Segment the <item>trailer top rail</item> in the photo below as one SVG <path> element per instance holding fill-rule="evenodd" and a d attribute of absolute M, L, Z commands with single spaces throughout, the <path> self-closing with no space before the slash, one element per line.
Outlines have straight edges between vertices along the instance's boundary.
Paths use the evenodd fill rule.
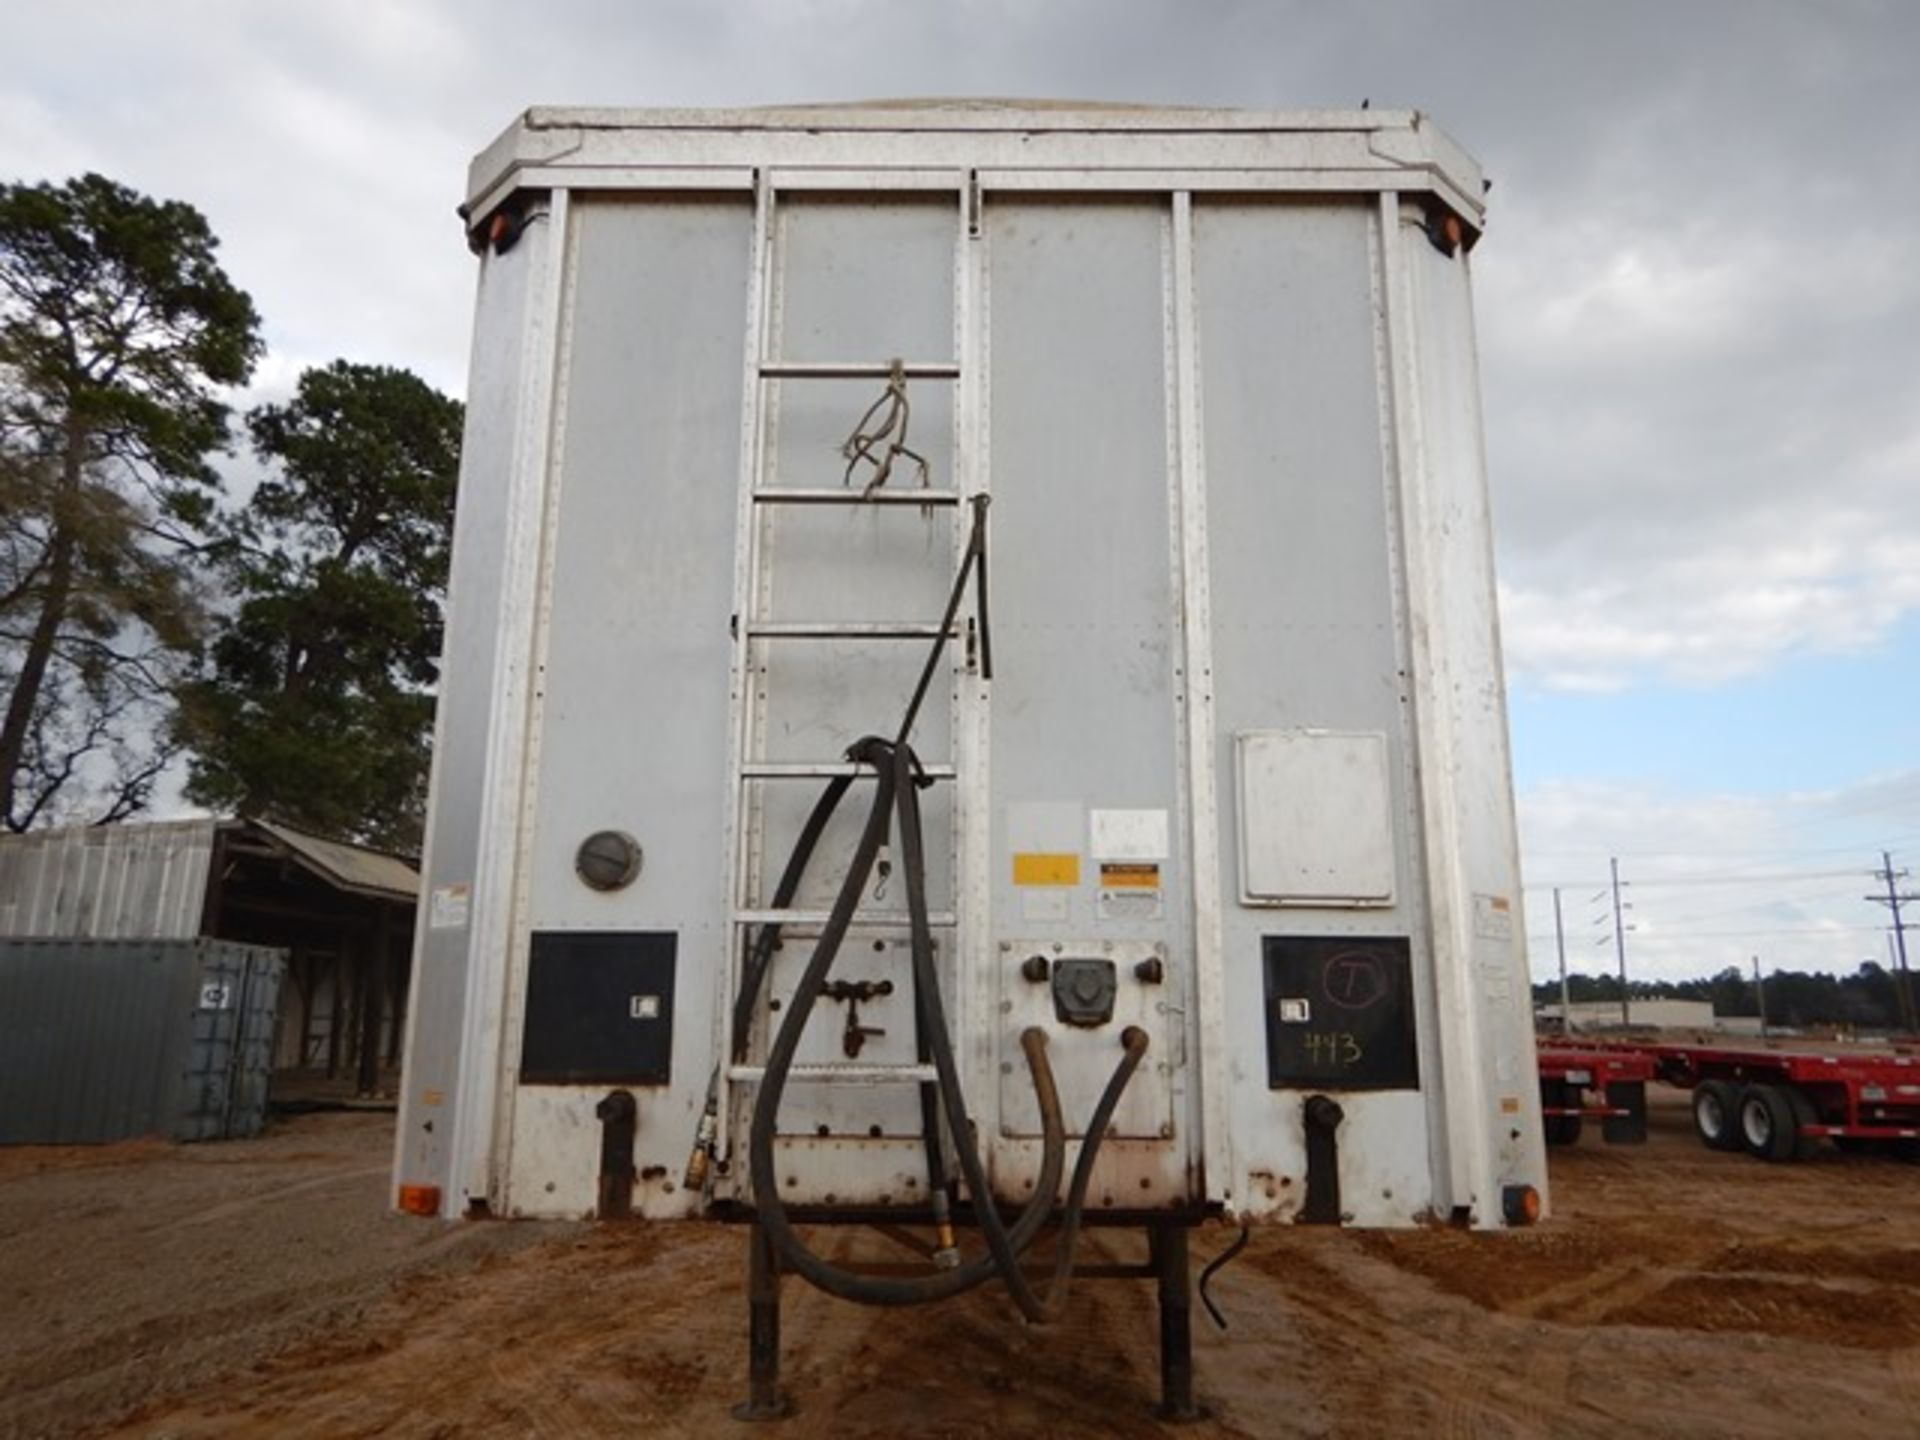
<path fill-rule="evenodd" d="M 1592 1085 L 1616 1081 L 1642 1081 L 1654 1078 L 1656 1066 L 1652 1054 L 1634 1050 L 1621 1050 L 1595 1046 L 1543 1045 L 1538 1052 L 1538 1066 L 1541 1077 Z"/>
<path fill-rule="evenodd" d="M 1653 1062 L 1662 1078 L 1681 1084 L 1693 1083 L 1681 1076 L 1728 1072 L 1741 1076 L 1776 1076 L 1803 1083 L 1832 1083 L 1838 1081 L 1878 1082 L 1896 1085 L 1914 1081 L 1913 1093 L 1920 1096 L 1920 1057 L 1888 1052 L 1834 1054 L 1740 1046 L 1675 1044 L 1653 1044 L 1634 1048 Z"/>

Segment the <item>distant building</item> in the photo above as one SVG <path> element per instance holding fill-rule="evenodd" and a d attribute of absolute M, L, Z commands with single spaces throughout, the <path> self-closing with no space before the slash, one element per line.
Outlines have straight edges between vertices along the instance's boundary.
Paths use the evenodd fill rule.
<path fill-rule="evenodd" d="M 1708 1030 L 1719 1028 L 1711 1002 L 1674 999 L 1633 999 L 1628 1002 L 1630 1024 L 1637 1027 Z M 1576 1031 L 1619 1027 L 1622 1022 L 1620 1002 L 1579 1002 L 1568 1007 L 1567 1028 Z M 1562 1020 L 1562 1007 L 1557 1003 L 1536 1006 L 1536 1019 L 1557 1023 Z"/>
<path fill-rule="evenodd" d="M 205 937 L 281 948 L 288 954 L 288 980 L 275 1036 L 274 1069 L 329 1079 L 350 1077 L 362 1093 L 382 1088 L 382 1072 L 398 1065 L 402 1041 L 418 874 L 408 860 L 364 848 L 320 839 L 265 820 L 209 818 L 47 830 L 0 838 L 0 937 L 184 940 Z"/>

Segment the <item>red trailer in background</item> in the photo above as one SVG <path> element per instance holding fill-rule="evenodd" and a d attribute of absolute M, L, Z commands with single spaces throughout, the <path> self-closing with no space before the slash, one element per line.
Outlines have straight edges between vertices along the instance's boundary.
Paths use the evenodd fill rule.
<path fill-rule="evenodd" d="M 1709 1149 L 1742 1150 L 1769 1162 L 1804 1159 L 1824 1136 L 1842 1150 L 1891 1154 L 1920 1160 L 1920 1056 L 1886 1053 L 1829 1055 L 1703 1045 L 1657 1044 L 1634 1048 L 1650 1061 L 1659 1079 L 1692 1090 L 1695 1128 Z"/>
<path fill-rule="evenodd" d="M 1599 1119 L 1606 1143 L 1644 1143 L 1647 1135 L 1646 1083 L 1656 1073 L 1653 1058 L 1636 1050 L 1552 1045 L 1538 1050 L 1538 1071 L 1545 1138 L 1549 1145 L 1568 1145 L 1578 1142 L 1586 1119 Z"/>

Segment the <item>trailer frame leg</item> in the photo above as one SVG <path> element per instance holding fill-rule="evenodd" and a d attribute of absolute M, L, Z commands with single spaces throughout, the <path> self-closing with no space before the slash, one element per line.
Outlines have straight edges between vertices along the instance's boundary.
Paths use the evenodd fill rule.
<path fill-rule="evenodd" d="M 1175 1223 L 1153 1225 L 1148 1230 L 1150 1257 L 1157 1280 L 1160 1338 L 1161 1400 L 1153 1407 L 1155 1416 L 1164 1422 L 1187 1422 L 1205 1418 L 1208 1412 L 1194 1400 L 1194 1365 L 1192 1353 L 1192 1296 L 1187 1226 Z"/>
<path fill-rule="evenodd" d="M 747 1399 L 731 1408 L 735 1420 L 754 1422 L 778 1420 L 791 1414 L 791 1405 L 779 1388 L 780 1354 L 780 1273 L 776 1256 L 762 1226 L 755 1222 L 748 1227 L 749 1370 Z"/>

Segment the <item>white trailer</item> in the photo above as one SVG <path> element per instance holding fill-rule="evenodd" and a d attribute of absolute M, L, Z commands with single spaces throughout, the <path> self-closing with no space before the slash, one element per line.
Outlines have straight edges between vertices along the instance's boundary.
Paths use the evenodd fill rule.
<path fill-rule="evenodd" d="M 869 1299 L 798 1257 L 787 1220 L 925 1219 L 948 1266 L 951 1220 L 983 1225 L 1000 1264 L 1049 1216 L 1147 1226 L 1168 1305 L 1185 1305 L 1185 1226 L 1200 1220 L 1499 1227 L 1535 1216 L 1545 1189 L 1468 283 L 1485 188 L 1475 163 L 1417 112 L 1300 113 L 944 104 L 744 111 L 530 110 L 474 163 L 465 213 L 482 265 L 396 1178 L 402 1208 L 447 1215 L 752 1218 L 762 1282 L 779 1266 Z M 980 1278 L 993 1255 L 927 1272 Z M 824 786 L 846 801 L 809 827 Z"/>

